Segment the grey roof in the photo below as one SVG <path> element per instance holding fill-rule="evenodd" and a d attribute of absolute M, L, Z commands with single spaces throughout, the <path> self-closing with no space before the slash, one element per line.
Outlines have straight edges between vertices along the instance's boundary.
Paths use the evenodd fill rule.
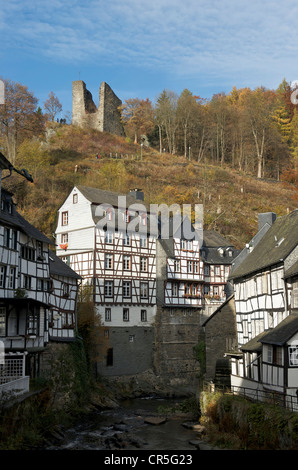
<path fill-rule="evenodd" d="M 108 204 L 114 207 L 118 207 L 118 200 L 119 196 L 126 196 L 126 208 L 133 204 L 138 203 L 144 205 L 148 211 L 148 209 L 146 205 L 142 199 L 136 199 L 136 197 L 130 194 L 123 194 L 115 192 L 100 189 L 79 185 L 75 187 L 92 203 L 95 204 Z"/>
<path fill-rule="evenodd" d="M 49 244 L 53 244 L 53 242 L 36 228 L 20 215 L 17 211 L 13 203 L 11 213 L 5 210 L 0 210 L 0 221 L 5 224 L 15 227 L 26 234 L 27 236 L 35 239 Z M 11 198 L 12 194 L 3 188 L 1 190 L 1 198 Z"/>
<path fill-rule="evenodd" d="M 245 259 L 231 274 L 230 279 L 240 278 L 257 272 L 274 265 L 281 264 L 292 251 L 298 243 L 298 211 L 297 209 L 289 214 L 278 218 L 276 220 L 264 236 L 248 255 Z"/>
<path fill-rule="evenodd" d="M 203 235 L 203 241 L 201 253 L 203 261 L 208 264 L 232 264 L 235 258 L 239 255 L 239 250 L 236 250 L 233 245 L 226 240 L 222 235 L 214 231 L 204 230 Z M 230 256 L 229 252 L 232 252 L 232 256 Z M 224 250 L 221 253 L 220 249 Z"/>
<path fill-rule="evenodd" d="M 50 250 L 49 252 L 49 256 L 50 274 L 54 274 L 67 277 L 72 277 L 77 279 L 81 279 L 81 276 L 79 275 L 64 262 L 58 257 Z"/>
<path fill-rule="evenodd" d="M 261 343 L 270 344 L 281 346 L 285 345 L 289 339 L 293 337 L 298 331 L 298 314 L 291 314 L 288 316 L 273 329 L 269 330 L 260 340 Z"/>
<path fill-rule="evenodd" d="M 5 156 L 0 152 L 0 169 L 12 169 L 13 167 L 13 166 Z"/>
<path fill-rule="evenodd" d="M 291 277 L 298 276 L 298 259 L 292 266 L 285 271 L 285 278 L 287 279 Z"/>
<path fill-rule="evenodd" d="M 262 332 L 258 335 L 246 343 L 241 347 L 240 346 L 241 351 L 250 352 L 261 352 L 262 348 L 261 340 L 264 335 L 268 333 L 268 330 Z"/>
<path fill-rule="evenodd" d="M 217 247 L 221 246 L 223 247 L 227 247 L 234 246 L 226 240 L 226 238 L 217 232 L 212 230 L 204 230 L 203 233 L 203 246 L 210 247 Z"/>

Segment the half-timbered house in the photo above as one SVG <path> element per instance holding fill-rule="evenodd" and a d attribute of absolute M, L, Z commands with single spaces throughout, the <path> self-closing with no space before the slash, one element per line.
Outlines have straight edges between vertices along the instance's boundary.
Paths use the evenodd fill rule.
<path fill-rule="evenodd" d="M 82 278 L 51 251 L 49 253 L 50 278 L 49 295 L 49 307 L 50 307 L 48 328 L 49 330 L 49 341 L 61 341 L 65 342 L 74 340 L 77 326 L 76 310 L 78 294 L 78 283 Z"/>
<path fill-rule="evenodd" d="M 235 259 L 239 255 L 239 251 L 220 234 L 212 230 L 205 230 L 203 236 L 203 241 L 201 249 L 201 258 L 204 265 L 204 282 L 203 289 L 204 303 L 203 314 L 205 319 L 209 317 L 224 301 L 232 295 L 233 289 L 228 279 Z"/>
<path fill-rule="evenodd" d="M 75 186 L 58 211 L 58 222 L 56 231 L 57 255 L 82 277 L 84 284 L 92 287 L 95 306 L 101 318 L 105 337 L 109 344 L 104 358 L 98 367 L 100 373 L 107 375 L 124 375 L 139 372 L 150 367 L 152 359 L 153 323 L 156 307 L 156 236 L 149 230 L 150 214 L 144 204 L 143 193 L 137 189 L 126 195 L 82 186 Z"/>
<path fill-rule="evenodd" d="M 47 314 L 49 295 L 50 278 L 49 265 L 49 248 L 50 240 L 24 219 L 16 210 L 11 194 L 2 188 L 1 193 L 0 232 L 0 303 L 1 339 L 5 348 L 5 353 L 26 352 L 27 356 L 27 375 L 35 375 L 39 365 L 39 356 L 48 341 Z"/>
<path fill-rule="evenodd" d="M 70 338 L 74 338 L 75 328 L 75 317 L 77 289 L 77 275 L 52 253 L 49 248 L 52 242 L 18 213 L 13 200 L 13 194 L 1 187 L 0 233 L 0 342 L 3 352 L 0 368 L 0 394 L 5 390 L 17 389 L 21 391 L 27 391 L 29 386 L 29 378 L 38 376 L 41 370 L 41 358 L 52 338 L 64 341 Z M 49 313 L 59 322 L 60 328 L 49 329 Z M 63 300 L 64 285 L 68 290 L 68 297 Z M 63 329 L 66 324 L 69 328 L 66 336 Z M 70 315 L 72 320 L 69 325 Z"/>
<path fill-rule="evenodd" d="M 296 374 L 296 386 L 286 380 L 287 374 L 276 368 L 270 368 L 267 351 L 273 350 L 264 345 L 269 344 L 273 345 L 272 338 L 276 341 L 279 333 L 282 346 L 291 338 L 296 339 L 295 322 L 293 318 L 287 319 L 289 315 L 295 314 L 295 294 L 297 261 L 298 255 L 298 209 L 285 216 L 277 218 L 267 232 L 239 266 L 233 271 L 230 277 L 234 284 L 238 348 L 238 352 L 232 355 L 232 375 L 231 380 L 232 386 L 249 388 L 253 390 L 277 391 L 286 395 L 293 395 L 298 387 L 298 374 Z M 271 359 L 284 367 L 287 363 L 283 362 L 281 347 L 273 360 L 273 354 Z M 287 334 L 289 333 L 288 328 L 292 328 L 291 334 L 287 336 L 281 326 L 287 324 Z M 279 370 L 279 379 L 276 374 Z"/>

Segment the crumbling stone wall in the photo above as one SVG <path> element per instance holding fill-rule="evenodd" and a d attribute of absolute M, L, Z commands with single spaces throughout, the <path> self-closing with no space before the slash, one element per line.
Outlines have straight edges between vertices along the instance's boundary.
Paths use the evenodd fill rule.
<path fill-rule="evenodd" d="M 122 104 L 121 100 L 117 97 L 109 85 L 104 82 L 101 83 L 99 91 L 99 104 L 98 109 L 93 100 L 91 92 L 87 90 L 86 85 L 81 79 L 72 83 L 72 103 L 73 107 L 72 112 L 72 124 L 87 129 L 95 129 L 103 132 L 107 132 L 121 136 L 125 136 L 120 113 L 119 108 Z"/>

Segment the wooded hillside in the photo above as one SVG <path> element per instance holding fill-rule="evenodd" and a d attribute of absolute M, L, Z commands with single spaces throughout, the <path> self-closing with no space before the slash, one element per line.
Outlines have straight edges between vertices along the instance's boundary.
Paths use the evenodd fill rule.
<path fill-rule="evenodd" d="M 184 89 L 179 97 L 173 92 L 163 90 L 154 106 L 149 100 L 130 99 L 122 105 L 122 117 L 126 133 L 126 139 L 94 130 L 84 130 L 67 123 L 65 119 L 56 122 L 55 116 L 62 111 L 58 98 L 51 92 L 44 106 L 45 114 L 38 105 L 38 99 L 23 85 L 6 80 L 6 106 L 0 106 L 0 143 L 2 151 L 16 168 L 29 170 L 34 180 L 32 184 L 15 173 L 3 181 L 4 186 L 14 193 L 18 209 L 29 221 L 51 238 L 55 231 L 57 210 L 75 184 L 80 184 L 125 193 L 136 187 L 143 189 L 147 204 L 204 204 L 204 228 L 217 230 L 239 249 L 256 233 L 258 213 L 273 211 L 279 216 L 295 209 L 298 203 L 298 123 L 297 104 L 293 100 L 290 85 L 284 80 L 276 91 L 262 88 L 233 90 L 227 95 L 220 93 L 207 101 Z"/>
<path fill-rule="evenodd" d="M 258 212 L 274 211 L 280 216 L 297 207 L 295 186 L 290 183 L 259 179 L 231 168 L 227 165 L 220 165 L 204 162 L 198 163 L 182 156 L 177 156 L 167 153 L 161 153 L 151 148 L 146 148 L 136 144 L 128 143 L 125 139 L 96 131 L 84 131 L 74 126 L 50 123 L 44 138 L 38 139 L 24 140 L 17 151 L 16 168 L 25 168 L 33 175 L 34 183 L 30 183 L 19 175 L 15 174 L 3 181 L 5 187 L 14 192 L 18 210 L 33 224 L 51 238 L 56 226 L 56 213 L 74 184 L 80 184 L 124 193 L 135 187 L 141 188 L 145 194 L 145 201 L 150 204 L 204 204 L 204 228 L 217 230 L 233 243 L 237 248 L 241 248 L 256 233 Z"/>

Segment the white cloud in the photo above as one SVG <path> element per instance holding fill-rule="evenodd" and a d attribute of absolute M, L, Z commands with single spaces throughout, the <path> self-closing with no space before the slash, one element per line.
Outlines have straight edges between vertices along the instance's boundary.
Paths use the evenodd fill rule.
<path fill-rule="evenodd" d="M 2 56 L 6 51 L 21 50 L 25 54 L 39 55 L 53 62 L 118 65 L 125 64 L 158 69 L 181 76 L 193 76 L 200 73 L 208 74 L 221 73 L 230 74 L 270 68 L 279 67 L 291 67 L 291 62 L 296 60 L 297 29 L 295 22 L 298 10 L 295 1 L 289 0 L 283 3 L 271 0 L 259 1 L 214 0 L 212 3 L 206 0 L 138 0 L 95 0 L 87 1 L 53 0 L 49 2 L 33 0 L 11 0 L 0 7 L 0 28 L 3 40 L 2 46 Z"/>

